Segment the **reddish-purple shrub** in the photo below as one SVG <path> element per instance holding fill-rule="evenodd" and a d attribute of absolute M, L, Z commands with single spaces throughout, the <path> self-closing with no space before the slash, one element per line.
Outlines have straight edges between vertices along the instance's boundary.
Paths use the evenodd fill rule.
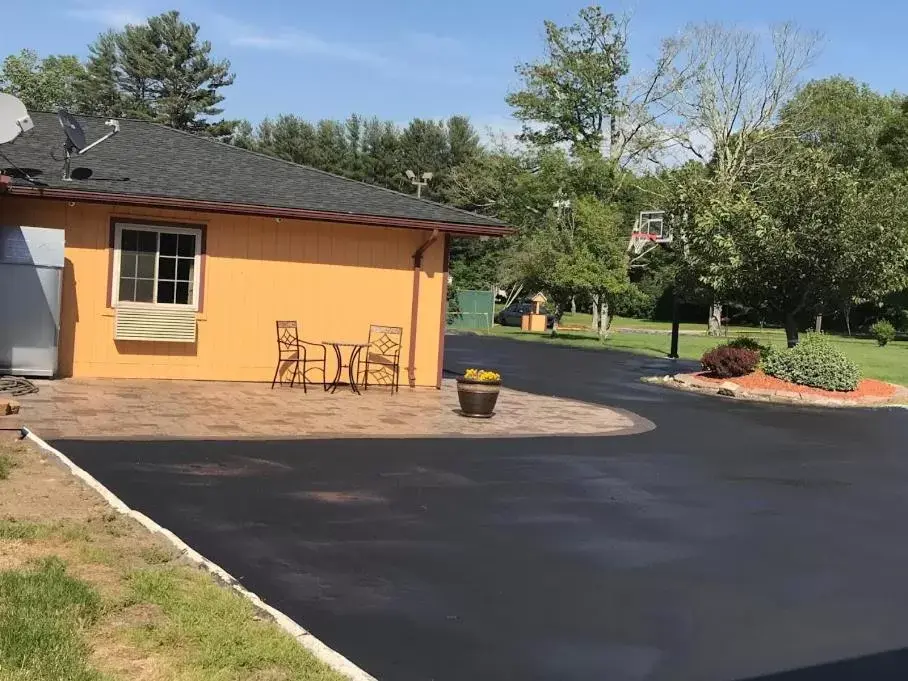
<path fill-rule="evenodd" d="M 760 352 L 744 348 L 732 347 L 728 345 L 722 345 L 706 352 L 701 359 L 702 368 L 717 378 L 731 378 L 745 375 L 754 371 L 760 360 Z"/>

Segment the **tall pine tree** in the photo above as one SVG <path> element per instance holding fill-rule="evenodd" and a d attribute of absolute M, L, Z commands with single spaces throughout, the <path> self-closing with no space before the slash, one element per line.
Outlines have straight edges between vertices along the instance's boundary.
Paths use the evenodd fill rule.
<path fill-rule="evenodd" d="M 100 115 L 122 115 L 153 120 L 176 129 L 209 134 L 229 134 L 230 122 L 213 122 L 209 119 L 222 113 L 218 105 L 224 98 L 219 90 L 232 84 L 234 79 L 228 60 L 215 60 L 211 55 L 212 45 L 207 41 L 200 41 L 198 35 L 200 28 L 197 24 L 183 21 L 176 10 L 149 18 L 144 24 L 126 26 L 122 31 L 102 33 L 89 49 L 90 55 L 78 88 L 82 110 Z"/>
<path fill-rule="evenodd" d="M 118 86 L 118 59 L 117 34 L 111 31 L 100 34 L 94 44 L 89 46 L 89 57 L 85 65 L 85 69 L 76 83 L 76 90 L 80 110 L 94 115 L 114 117 L 125 115 L 125 98 Z"/>

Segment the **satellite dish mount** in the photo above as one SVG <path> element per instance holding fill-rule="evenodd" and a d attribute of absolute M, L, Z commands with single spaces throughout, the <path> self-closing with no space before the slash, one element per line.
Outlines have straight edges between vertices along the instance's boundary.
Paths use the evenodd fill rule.
<path fill-rule="evenodd" d="M 82 155 L 118 133 L 120 129 L 118 121 L 114 119 L 108 119 L 104 124 L 112 129 L 106 135 L 87 145 L 84 131 L 79 123 L 73 115 L 61 109 L 58 113 L 58 119 L 66 137 L 64 144 L 64 156 L 63 181 L 71 181 L 71 160 L 73 155 Z"/>

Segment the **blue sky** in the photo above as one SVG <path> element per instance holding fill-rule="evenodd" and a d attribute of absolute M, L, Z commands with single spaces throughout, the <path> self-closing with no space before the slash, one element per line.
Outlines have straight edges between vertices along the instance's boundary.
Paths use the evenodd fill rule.
<path fill-rule="evenodd" d="M 237 78 L 224 103 L 227 116 L 256 120 L 285 111 L 309 118 L 342 118 L 352 112 L 403 122 L 413 117 L 444 117 L 455 113 L 468 114 L 479 128 L 514 129 L 503 95 L 516 85 L 513 65 L 540 55 L 543 19 L 567 23 L 585 3 L 566 0 L 353 0 L 342 2 L 303 0 L 185 0 L 178 3 L 155 0 L 47 0 L 41 3 L 9 2 L 4 11 L 3 54 L 29 47 L 41 53 L 86 53 L 86 46 L 101 31 L 174 7 L 201 25 L 203 37 L 213 42 L 215 55 L 230 59 Z M 710 20 L 758 29 L 787 19 L 824 34 L 823 51 L 809 75 L 814 78 L 843 72 L 882 90 L 906 90 L 904 28 L 908 11 L 891 0 L 866 0 L 859 4 L 837 0 L 687 0 L 624 0 L 606 8 L 631 13 L 631 61 L 640 66 L 656 54 L 660 38 L 678 32 L 686 23 Z"/>

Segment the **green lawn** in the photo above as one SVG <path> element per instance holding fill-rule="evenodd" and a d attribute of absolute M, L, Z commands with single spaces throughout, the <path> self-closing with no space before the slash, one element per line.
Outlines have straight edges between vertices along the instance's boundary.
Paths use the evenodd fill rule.
<path fill-rule="evenodd" d="M 671 322 L 656 321 L 616 316 L 612 320 L 612 327 L 617 329 L 624 328 L 629 328 L 647 330 L 660 330 L 669 331 L 671 327 Z M 587 313 L 565 313 L 562 317 L 560 324 L 571 326 L 581 326 L 590 328 L 592 324 L 592 315 Z M 748 326 L 730 325 L 728 329 L 728 334 L 745 333 L 752 335 L 771 333 L 781 333 L 781 330 L 769 328 L 762 328 Z M 706 326 L 705 321 L 701 323 L 680 323 L 680 329 L 685 332 L 706 333 Z"/>
<path fill-rule="evenodd" d="M 613 333 L 603 342 L 591 333 L 577 331 L 561 332 L 554 338 L 547 334 L 528 333 L 514 327 L 501 327 L 496 325 L 491 331 L 492 335 L 505 336 L 521 340 L 605 350 L 615 350 L 662 357 L 666 356 L 670 347 L 670 338 L 669 334 Z M 908 386 L 908 341 L 896 341 L 881 349 L 874 340 L 839 337 L 830 335 L 830 340 L 861 367 L 864 376 Z M 726 340 L 704 336 L 681 335 L 679 339 L 679 354 L 683 359 L 698 360 L 706 350 Z M 781 330 L 767 330 L 740 328 L 731 328 L 729 338 L 738 335 L 757 335 L 761 341 L 780 348 L 785 347 L 785 335 Z M 616 317 L 614 326 L 623 326 Z M 637 320 L 630 321 L 646 324 Z"/>

